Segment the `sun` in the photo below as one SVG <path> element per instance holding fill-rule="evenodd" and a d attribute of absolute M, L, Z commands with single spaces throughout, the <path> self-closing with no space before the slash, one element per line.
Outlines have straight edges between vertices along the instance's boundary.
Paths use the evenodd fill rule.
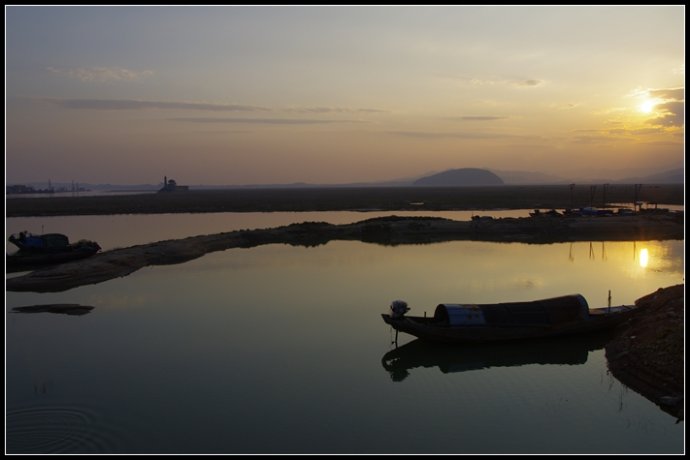
<path fill-rule="evenodd" d="M 645 114 L 649 114 L 653 112 L 655 107 L 657 103 L 657 101 L 652 99 L 646 99 L 638 106 L 638 110 L 643 113 Z"/>

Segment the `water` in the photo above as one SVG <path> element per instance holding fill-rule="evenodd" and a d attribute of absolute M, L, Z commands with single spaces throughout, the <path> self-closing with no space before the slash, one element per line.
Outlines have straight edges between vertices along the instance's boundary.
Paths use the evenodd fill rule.
<path fill-rule="evenodd" d="M 657 289 L 684 282 L 683 241 L 569 243 L 544 245 L 507 244 L 464 241 L 424 245 L 385 246 L 339 240 L 314 248 L 273 245 L 216 252 L 183 264 L 146 267 L 126 277 L 58 293 L 6 293 L 6 391 L 8 452 L 91 453 L 683 453 L 685 425 L 608 374 L 602 338 L 504 346 L 431 349 L 401 333 L 396 351 L 391 330 L 380 318 L 392 299 L 406 299 L 415 314 L 430 312 L 437 303 L 527 300 L 579 292 L 594 306 L 605 306 L 611 289 L 614 304 L 628 303 Z M 87 238 L 124 246 L 131 237 L 125 229 L 139 229 L 142 240 L 160 233 L 190 232 L 179 236 L 264 226 L 269 221 L 355 221 L 372 216 L 355 213 L 290 213 L 260 216 L 253 222 L 247 215 L 225 214 L 207 220 L 205 215 L 105 216 L 101 226 L 98 218 L 55 218 L 51 223 L 72 237 L 85 222 L 94 221 Z M 96 307 L 82 316 L 12 313 L 12 307 L 53 303 L 74 303 Z M 8 218 L 6 232 L 20 231 L 26 220 Z"/>
<path fill-rule="evenodd" d="M 474 211 L 417 212 L 413 211 L 360 212 L 354 211 L 318 212 L 263 212 L 184 214 L 143 214 L 125 215 L 36 217 L 22 217 L 6 219 L 6 249 L 7 253 L 15 252 L 17 248 L 7 240 L 11 234 L 26 230 L 33 234 L 52 233 L 63 233 L 69 235 L 71 241 L 77 241 L 81 239 L 97 239 L 100 246 L 106 250 L 163 240 L 246 229 L 269 228 L 309 221 L 324 221 L 334 224 L 347 224 L 371 218 L 393 215 L 406 216 L 431 216 L 459 220 L 468 220 L 474 215 L 490 215 L 494 217 L 527 217 L 530 210 L 493 210 L 484 212 Z"/>

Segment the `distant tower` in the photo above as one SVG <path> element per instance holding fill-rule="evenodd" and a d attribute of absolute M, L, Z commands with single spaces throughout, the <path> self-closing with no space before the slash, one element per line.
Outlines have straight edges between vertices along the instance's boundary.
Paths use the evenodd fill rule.
<path fill-rule="evenodd" d="M 163 192 L 174 192 L 187 191 L 189 188 L 189 186 L 183 185 L 177 185 L 176 181 L 172 179 L 167 179 L 167 176 L 164 176 L 164 182 L 163 187 L 158 191 Z"/>

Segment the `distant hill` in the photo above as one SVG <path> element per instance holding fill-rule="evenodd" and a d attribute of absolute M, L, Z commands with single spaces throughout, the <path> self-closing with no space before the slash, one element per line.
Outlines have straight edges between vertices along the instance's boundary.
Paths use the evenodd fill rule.
<path fill-rule="evenodd" d="M 491 170 L 503 180 L 505 184 L 514 185 L 548 184 L 562 184 L 571 182 L 561 177 L 534 171 L 513 171 Z"/>
<path fill-rule="evenodd" d="M 504 181 L 500 177 L 488 170 L 475 168 L 462 168 L 460 169 L 453 169 L 421 178 L 412 183 L 416 186 L 482 186 L 503 185 Z"/>
<path fill-rule="evenodd" d="M 477 168 L 466 168 L 452 169 L 437 173 L 427 173 L 392 180 L 369 182 L 315 184 L 300 182 L 276 184 L 228 185 L 193 184 L 188 187 L 194 190 L 270 188 L 371 187 L 445 186 L 482 186 L 505 185 L 554 185 L 575 183 L 580 184 L 602 184 L 606 183 L 629 184 L 683 184 L 685 180 L 683 167 L 650 174 L 626 177 L 624 172 L 618 170 L 574 172 L 558 176 L 537 171 L 511 171 Z M 94 184 L 83 182 L 76 183 L 58 182 L 33 182 L 20 184 L 8 182 L 6 186 L 6 194 L 12 184 L 16 187 L 32 187 L 37 190 L 44 190 L 52 188 L 55 192 L 70 192 L 77 186 L 79 191 L 110 192 L 158 191 L 163 183 L 130 185 L 114 184 Z M 624 177 L 626 178 L 618 180 L 614 177 Z M 636 174 L 629 170 L 627 174 Z"/>

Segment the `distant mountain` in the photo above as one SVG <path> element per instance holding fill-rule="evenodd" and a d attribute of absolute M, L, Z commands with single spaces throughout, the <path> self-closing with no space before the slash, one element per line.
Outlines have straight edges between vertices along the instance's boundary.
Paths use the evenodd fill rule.
<path fill-rule="evenodd" d="M 534 171 L 509 171 L 491 170 L 498 176 L 508 185 L 521 185 L 544 184 L 562 184 L 572 182 L 561 177 Z"/>
<path fill-rule="evenodd" d="M 274 184 L 224 185 L 190 184 L 190 190 L 277 188 L 389 187 L 426 186 L 476 186 L 499 185 L 554 185 L 575 183 L 582 184 L 602 184 L 606 183 L 631 184 L 676 184 L 685 182 L 684 167 L 645 175 L 631 176 L 619 180 L 614 177 L 625 177 L 626 173 L 620 170 L 592 171 L 573 171 L 561 177 L 536 171 L 507 171 L 483 168 L 466 168 L 452 169 L 437 173 L 427 172 L 419 175 L 383 181 L 330 184 L 314 184 L 301 182 Z M 6 193 L 9 186 L 27 186 L 39 190 L 52 189 L 57 192 L 69 192 L 73 190 L 84 190 L 96 192 L 112 192 L 155 191 L 161 189 L 162 183 L 129 185 L 115 184 L 102 184 L 55 182 L 33 182 L 20 184 L 11 182 L 6 185 Z M 626 174 L 636 174 L 631 169 Z"/>
<path fill-rule="evenodd" d="M 463 168 L 459 169 L 453 169 L 421 178 L 412 183 L 416 186 L 482 186 L 503 185 L 504 181 L 498 176 L 492 172 L 484 169 L 472 168 Z"/>

